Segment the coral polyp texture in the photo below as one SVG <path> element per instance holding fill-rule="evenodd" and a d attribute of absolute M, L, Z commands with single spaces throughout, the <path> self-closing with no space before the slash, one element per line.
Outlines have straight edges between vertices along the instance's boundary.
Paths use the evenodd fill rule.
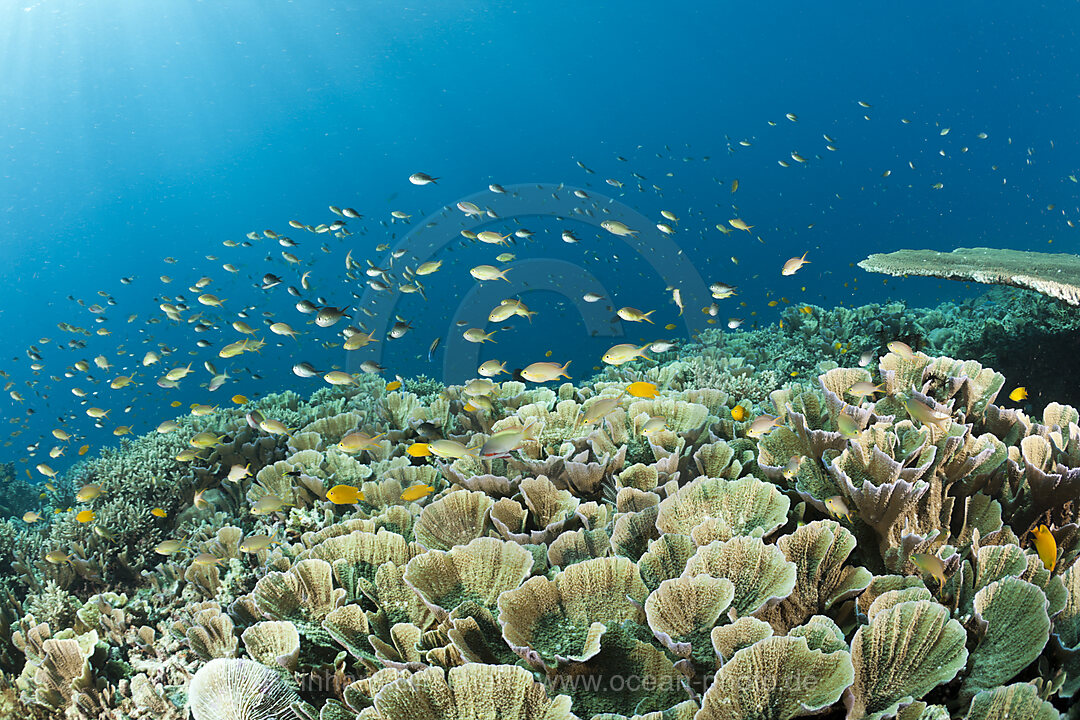
<path fill-rule="evenodd" d="M 955 359 L 897 344 L 866 367 L 844 367 L 825 358 L 817 373 L 791 378 L 718 351 L 608 369 L 588 382 L 547 387 L 491 382 L 482 408 L 461 385 L 388 392 L 375 380 L 319 392 L 306 400 L 290 392 L 179 422 L 178 430 L 138 437 L 57 477 L 51 503 L 59 509 L 91 493 L 96 525 L 62 512 L 49 523 L 0 522 L 0 542 L 9 570 L 0 581 L 2 716 L 28 718 L 250 720 L 782 720 L 811 715 L 864 719 L 1046 720 L 1079 716 L 1080 665 L 1080 414 L 1070 405 L 1049 401 L 1035 415 L 1002 398 L 1006 377 L 980 361 Z M 196 433 L 221 438 L 213 450 L 179 462 L 176 457 Z M 249 421 L 253 412 L 280 420 L 291 432 L 273 434 Z M 625 392 L 632 382 L 656 389 L 644 399 Z"/>

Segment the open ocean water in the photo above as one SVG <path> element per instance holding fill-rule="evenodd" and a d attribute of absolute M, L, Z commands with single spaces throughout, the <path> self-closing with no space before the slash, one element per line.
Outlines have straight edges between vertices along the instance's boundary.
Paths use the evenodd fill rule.
<path fill-rule="evenodd" d="M 257 581 L 294 570 L 317 542 L 309 533 L 397 532 L 421 552 L 447 551 L 486 536 L 545 559 L 526 572 L 552 582 L 575 563 L 551 546 L 563 531 L 582 561 L 640 556 L 660 536 L 690 537 L 694 525 L 658 524 L 631 544 L 617 518 L 682 497 L 680 488 L 715 479 L 703 445 L 735 448 L 723 482 L 746 478 L 778 488 L 779 519 L 733 533 L 769 541 L 815 522 L 840 521 L 859 549 L 851 562 L 869 574 L 921 576 L 973 655 L 984 641 L 958 567 L 980 556 L 954 507 L 976 493 L 997 505 L 980 531 L 1065 578 L 1078 547 L 1080 307 L 1061 298 L 1080 287 L 1080 6 L 1076 2 L 1006 3 L 427 2 L 28 0 L 0 5 L 0 278 L 2 473 L 0 660 L 6 717 L 236 717 L 196 709 L 188 676 L 214 658 L 259 659 L 285 700 L 251 717 L 420 718 L 368 687 L 346 694 L 340 678 L 482 663 L 527 668 L 554 698 L 573 647 L 532 647 L 493 603 L 483 630 L 498 652 L 447 640 L 449 608 L 417 589 L 432 612 L 381 610 L 376 576 L 335 583 L 340 605 L 369 613 L 359 651 L 317 617 L 258 606 Z M 571 691 L 577 716 L 674 710 L 693 718 L 716 669 L 698 644 L 692 654 L 647 621 L 643 595 L 605 621 L 621 653 L 642 645 L 685 675 L 687 690 L 635 691 L 633 704 Z M 1069 709 L 1078 639 L 1053 626 L 1056 654 L 1041 647 L 1011 674 L 981 677 L 964 655 L 940 661 L 957 672 L 909 696 L 962 718 L 978 692 L 1022 681 L 1060 712 Z M 862 477 L 847 491 L 832 463 L 847 441 L 889 447 L 901 477 L 940 489 L 945 506 L 930 523 L 914 494 L 888 527 L 860 502 Z M 996 259 L 997 282 L 874 274 L 857 266 L 872 253 L 978 247 L 1070 255 Z M 946 470 L 934 486 L 904 425 L 892 441 L 866 439 L 884 419 L 915 424 L 932 445 L 945 433 L 997 438 L 995 468 Z M 428 526 L 453 526 L 438 502 L 463 490 L 531 511 L 481 509 L 475 534 L 434 541 Z M 851 680 L 802 704 L 853 717 L 898 711 Z M 279 663 L 239 641 L 244 630 L 264 622 L 293 623 L 300 649 Z M 865 606 L 814 607 L 836 627 L 845 658 L 868 625 Z M 89 686 L 56 670 L 61 645 L 39 648 L 26 637 L 80 640 Z M 793 412 L 835 443 L 776 452 L 761 438 L 801 432 Z M 192 640 L 199 603 L 217 603 L 221 648 Z M 903 364 L 941 356 L 974 361 L 1005 375 L 1001 383 L 971 367 Z M 441 634 L 390 650 L 393 623 Z M 1064 291 L 1002 289 L 1025 272 Z M 625 468 L 659 467 L 629 500 Z M 837 367 L 860 368 L 831 406 Z M 553 482 L 543 512 L 525 477 Z M 412 556 L 387 554 L 382 561 L 403 572 Z M 127 619 L 87 620 L 88 607 Z M 791 629 L 760 609 L 778 636 Z M 337 686 L 313 687 L 337 671 Z"/>

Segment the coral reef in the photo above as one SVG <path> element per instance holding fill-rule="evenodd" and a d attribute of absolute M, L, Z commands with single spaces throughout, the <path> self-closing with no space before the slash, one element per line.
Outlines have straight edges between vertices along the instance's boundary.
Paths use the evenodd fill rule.
<path fill-rule="evenodd" d="M 1067 404 L 1048 402 L 1038 414 L 998 402 L 1006 377 L 982 362 L 898 348 L 863 368 L 838 364 L 903 327 L 925 338 L 929 322 L 898 311 L 831 310 L 843 352 L 823 358 L 803 348 L 769 365 L 736 338 L 660 366 L 637 363 L 609 369 L 589 383 L 527 390 L 520 382 L 491 383 L 483 409 L 462 386 L 441 387 L 423 378 L 387 394 L 378 380 L 318 392 L 307 400 L 286 392 L 239 409 L 180 419 L 178 430 L 139 437 L 56 478 L 49 523 L 0 522 L 0 542 L 11 561 L 0 588 L 0 693 L 5 713 L 31 718 L 297 718 L 302 720 L 715 718 L 781 720 L 819 713 L 850 718 L 1052 719 L 1073 710 L 1080 679 L 1080 412 Z M 824 314 L 812 310 L 781 331 L 824 338 Z M 183 462 L 176 458 L 198 432 L 213 432 L 218 445 Z M 273 435 L 246 417 L 254 410 L 292 429 Z M 623 392 L 631 380 L 653 383 L 657 397 L 637 398 Z M 517 443 L 508 452 L 479 452 L 496 433 Z M 96 521 L 79 524 L 68 506 L 94 508 Z M 406 450 L 441 440 L 435 458 Z"/>

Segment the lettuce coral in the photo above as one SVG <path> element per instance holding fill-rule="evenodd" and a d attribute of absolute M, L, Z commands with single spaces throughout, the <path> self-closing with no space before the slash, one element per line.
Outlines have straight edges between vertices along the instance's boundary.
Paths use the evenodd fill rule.
<path fill-rule="evenodd" d="M 492 717 L 600 720 L 785 719 L 809 714 L 907 720 L 1047 718 L 1071 705 L 1080 677 L 1080 412 L 1056 402 L 1036 414 L 998 404 L 1005 378 L 985 364 L 941 355 L 884 353 L 874 367 L 823 366 L 813 379 L 768 377 L 732 338 L 727 345 L 659 367 L 607 369 L 591 385 L 530 389 L 513 380 L 491 387 L 491 411 L 464 411 L 465 388 L 419 383 L 385 394 L 381 381 L 362 379 L 360 388 L 322 390 L 307 401 L 288 393 L 251 404 L 298 431 L 273 437 L 248 424 L 239 411 L 217 410 L 206 422 L 227 440 L 186 466 L 174 458 L 186 437 L 149 436 L 74 469 L 58 483 L 53 502 L 68 505 L 80 485 L 93 481 L 105 491 L 91 506 L 111 520 L 139 513 L 110 540 L 61 513 L 50 527 L 0 523 L 0 546 L 10 549 L 10 575 L 0 582 L 0 625 L 11 637 L 0 649 L 0 694 L 28 717 L 183 717 L 185 703 L 197 720 L 242 716 L 336 720 Z M 873 313 L 800 313 L 799 333 L 867 332 Z M 497 431 L 526 427 L 534 428 L 510 457 L 482 458 L 475 451 Z M 474 450 L 457 459 L 417 457 L 406 450 L 434 432 Z M 334 484 L 349 484 L 364 494 L 355 504 L 333 504 L 326 495 Z M 886 328 L 911 326 L 908 310 L 889 306 L 879 313 Z M 658 398 L 632 398 L 622 392 L 630 379 L 655 383 Z M 336 445 L 354 430 L 379 439 L 354 454 Z M 272 495 L 288 504 L 253 514 L 253 503 Z M 777 418 L 763 436 L 750 421 L 765 412 Z M 643 434 L 642 423 L 658 415 L 668 428 Z M 63 547 L 70 560 L 50 563 L 44 554 Z"/>

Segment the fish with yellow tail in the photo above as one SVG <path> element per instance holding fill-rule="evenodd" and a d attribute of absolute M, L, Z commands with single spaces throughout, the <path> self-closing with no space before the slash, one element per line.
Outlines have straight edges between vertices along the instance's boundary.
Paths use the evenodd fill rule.
<path fill-rule="evenodd" d="M 630 384 L 625 389 L 627 393 L 634 397 L 641 398 L 655 398 L 660 396 L 656 385 L 652 383 L 643 381 L 639 381 Z"/>
<path fill-rule="evenodd" d="M 805 259 L 808 252 L 799 257 L 794 257 L 787 260 L 782 267 L 781 274 L 784 276 L 789 276 L 793 275 L 806 264 L 810 263 Z"/>
<path fill-rule="evenodd" d="M 356 487 L 340 484 L 331 488 L 326 495 L 327 499 L 335 505 L 356 504 L 363 501 L 364 497 L 363 493 Z"/>
<path fill-rule="evenodd" d="M 521 376 L 528 381 L 538 383 L 543 383 L 552 381 L 560 377 L 571 378 L 566 371 L 571 361 L 561 366 L 555 362 L 542 361 L 533 363 L 528 366 L 521 371 Z"/>
<path fill-rule="evenodd" d="M 950 414 L 939 411 L 914 397 L 910 397 L 904 400 L 904 406 L 910 416 L 925 425 L 933 425 L 944 432 L 948 430 L 951 419 Z"/>
<path fill-rule="evenodd" d="M 794 479 L 798 474 L 805 456 L 799 455 L 792 455 L 782 471 L 782 474 L 785 479 L 790 480 Z"/>
<path fill-rule="evenodd" d="M 914 359 L 915 355 L 913 349 L 907 344 L 898 340 L 887 342 L 886 348 L 891 352 L 899 356 L 903 359 L 908 360 Z"/>
<path fill-rule="evenodd" d="M 340 451 L 350 454 L 355 454 L 365 450 L 369 451 L 377 447 L 380 439 L 386 434 L 381 432 L 373 437 L 361 432 L 353 432 L 344 436 L 336 446 Z"/>
<path fill-rule="evenodd" d="M 1053 534 L 1046 525 L 1041 525 L 1032 532 L 1034 539 L 1035 548 L 1041 561 L 1046 569 L 1052 572 L 1056 566 L 1058 551 L 1056 540 Z"/>
<path fill-rule="evenodd" d="M 844 500 L 842 496 L 837 495 L 827 498 L 824 502 L 827 510 L 836 519 L 851 523 L 851 512 Z"/>
<path fill-rule="evenodd" d="M 923 553 L 916 553 L 911 556 L 911 560 L 921 571 L 930 575 L 938 581 L 940 587 L 944 587 L 946 580 L 944 573 L 944 564 L 942 560 L 934 555 Z"/>
<path fill-rule="evenodd" d="M 239 545 L 239 550 L 245 553 L 252 554 L 268 548 L 272 545 L 276 544 L 281 545 L 282 543 L 270 536 L 262 534 L 252 535 L 245 538 Z"/>
<path fill-rule="evenodd" d="M 413 502 L 423 498 L 433 492 L 435 488 L 431 485 L 422 484 L 411 486 L 405 489 L 400 495 L 400 499 L 406 502 Z"/>
<path fill-rule="evenodd" d="M 656 311 L 652 310 L 644 312 L 635 308 L 627 306 L 619 309 L 616 315 L 623 320 L 630 322 L 646 322 L 653 324 L 655 323 L 648 317 Z"/>
<path fill-rule="evenodd" d="M 536 435 L 539 431 L 539 422 L 534 420 L 522 428 L 510 429 L 495 433 L 485 441 L 479 451 L 479 457 L 487 459 L 503 458 L 510 457 L 512 452 L 521 448 L 526 442 L 535 441 Z"/>
<path fill-rule="evenodd" d="M 427 457 L 433 454 L 432 453 L 429 447 L 428 443 L 420 442 L 415 442 L 406 448 L 406 453 L 412 457 Z"/>
<path fill-rule="evenodd" d="M 620 344 L 610 348 L 602 357 L 603 362 L 610 365 L 619 366 L 637 358 L 641 358 L 646 360 L 653 361 L 645 353 L 650 348 L 648 344 L 644 345 L 639 348 L 631 344 Z"/>
<path fill-rule="evenodd" d="M 747 436 L 751 438 L 758 438 L 767 434 L 782 424 L 779 417 L 767 414 L 762 414 L 753 420 L 747 432 Z"/>
<path fill-rule="evenodd" d="M 448 439 L 440 439 L 427 444 L 427 448 L 430 454 L 438 458 L 446 460 L 456 460 L 468 455 L 475 456 L 477 452 L 476 448 L 468 448 L 459 442 Z"/>

